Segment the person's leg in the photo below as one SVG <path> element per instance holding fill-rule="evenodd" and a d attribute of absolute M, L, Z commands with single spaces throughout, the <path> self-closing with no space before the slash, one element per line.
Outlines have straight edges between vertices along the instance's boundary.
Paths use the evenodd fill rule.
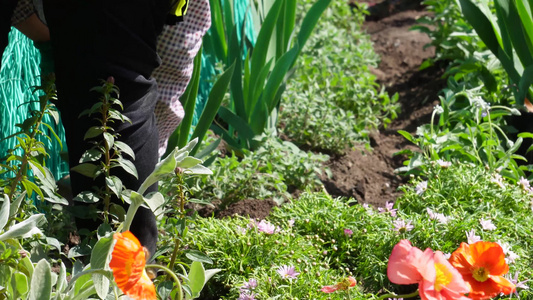
<path fill-rule="evenodd" d="M 132 120 L 132 124 L 117 124 L 116 130 L 120 135 L 120 139 L 126 143 L 134 150 L 136 157 L 134 162 L 139 175 L 139 179 L 121 173 L 119 176 L 127 188 L 136 190 L 153 169 L 158 160 L 157 149 L 158 140 L 153 111 L 156 103 L 157 93 L 155 81 L 151 78 L 152 71 L 161 63 L 156 52 L 156 39 L 164 23 L 168 0 L 44 0 L 44 11 L 49 28 L 54 55 L 58 100 L 57 105 L 62 115 L 69 152 L 69 160 L 71 168 L 76 165 L 84 151 L 92 145 L 83 140 L 86 130 L 96 123 L 88 117 L 78 118 L 80 113 L 98 101 L 99 94 L 88 91 L 110 76 L 115 77 L 115 83 L 120 89 L 120 99 L 124 106 L 123 113 Z M 131 229 L 141 242 L 153 255 L 157 238 L 157 230 L 154 216 L 149 210 L 141 209 L 137 214 Z M 73 194 L 90 189 L 96 183 L 72 171 L 71 176 Z"/>

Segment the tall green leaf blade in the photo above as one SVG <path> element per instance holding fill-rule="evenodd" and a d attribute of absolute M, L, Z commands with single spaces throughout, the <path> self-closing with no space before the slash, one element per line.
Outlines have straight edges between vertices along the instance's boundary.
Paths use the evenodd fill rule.
<path fill-rule="evenodd" d="M 194 115 L 198 93 L 200 78 L 203 47 L 201 47 L 194 60 L 193 73 L 190 81 L 182 98 L 185 99 L 184 108 L 185 113 L 182 121 L 176 130 L 174 131 L 169 140 L 165 156 L 167 155 L 177 147 L 181 148 L 185 146 L 188 142 Z M 177 139 L 176 143 L 172 142 Z"/>
<path fill-rule="evenodd" d="M 228 65 L 235 63 L 235 68 L 230 84 L 231 95 L 233 102 L 234 109 L 237 115 L 241 116 L 242 118 L 246 118 L 246 110 L 245 106 L 243 90 L 242 77 L 243 72 L 242 67 L 243 67 L 241 54 L 243 53 L 242 40 L 239 44 L 237 33 L 237 26 L 234 26 L 231 34 L 230 41 L 230 49 L 228 55 Z"/>
<path fill-rule="evenodd" d="M 251 141 L 255 135 L 250 126 L 246 121 L 225 107 L 221 106 L 218 113 L 221 118 L 236 129 L 239 137 L 242 141 L 241 142 Z"/>
<path fill-rule="evenodd" d="M 220 77 L 215 83 L 210 93 L 204 110 L 201 115 L 198 123 L 193 133 L 192 138 L 198 138 L 198 141 L 202 141 L 214 118 L 216 114 L 225 95 L 232 77 L 235 68 L 235 64 L 232 64 Z M 190 153 L 190 155 L 194 155 L 198 151 L 199 145 L 196 145 Z"/>
<path fill-rule="evenodd" d="M 493 53 L 497 55 L 499 54 L 499 49 L 501 48 L 491 22 L 486 16 L 472 1 L 468 0 L 459 0 L 463 13 L 465 17 L 475 30 L 480 38 Z"/>
<path fill-rule="evenodd" d="M 262 69 L 265 64 L 268 51 L 268 46 L 274 30 L 276 23 L 278 17 L 284 0 L 276 0 L 273 5 L 270 9 L 262 25 L 257 38 L 257 41 L 252 53 L 251 58 L 250 87 L 256 86 L 257 78 Z M 249 94 L 255 92 L 251 89 L 249 89 Z"/>
<path fill-rule="evenodd" d="M 296 7 L 297 1 L 295 0 L 286 0 L 285 9 L 285 22 L 283 30 L 283 43 L 284 51 L 290 47 L 289 42 L 294 30 L 296 19 Z M 281 56 L 277 57 L 278 58 Z"/>
<path fill-rule="evenodd" d="M 248 114 L 249 118 L 247 119 L 250 120 L 251 115 L 254 110 L 258 100 L 261 94 L 263 93 L 265 82 L 267 78 L 270 73 L 272 62 L 273 64 L 273 59 L 272 59 L 268 61 L 268 62 L 263 68 L 260 73 L 256 81 L 255 86 L 250 90 L 253 91 L 251 97 L 253 97 L 247 101 L 250 102 L 248 109 L 249 109 Z"/>
<path fill-rule="evenodd" d="M 529 92 L 530 88 L 533 83 L 533 64 L 527 67 L 524 71 L 521 78 L 519 85 L 519 90 L 518 99 L 516 99 L 516 103 L 523 104 L 525 98 Z"/>
<path fill-rule="evenodd" d="M 522 0 L 517 0 L 512 3 L 516 3 L 516 7 L 524 28 L 526 34 L 524 36 L 526 42 L 529 46 L 533 45 L 533 20 L 530 10 L 528 13 L 528 11 Z M 533 50 L 533 48 L 530 48 L 530 50 Z"/>
<path fill-rule="evenodd" d="M 49 263 L 45 259 L 41 259 L 37 264 L 34 271 L 31 281 L 30 293 L 28 299 L 31 300 L 49 300 L 51 297 L 52 289 L 52 285 L 51 268 Z"/>
<path fill-rule="evenodd" d="M 259 103 L 255 106 L 252 118 L 251 126 L 253 131 L 256 135 L 260 135 L 264 129 L 270 112 L 274 109 L 277 104 L 276 97 L 277 92 L 285 78 L 286 74 L 299 51 L 298 45 L 296 45 L 281 57 L 274 67 L 265 86 L 263 93 L 258 101 Z"/>
<path fill-rule="evenodd" d="M 227 49 L 226 36 L 224 26 L 224 20 L 220 3 L 220 0 L 210 0 L 211 16 L 212 29 L 210 31 L 210 35 L 205 35 L 210 37 L 213 45 L 214 50 L 219 60 L 224 61 L 226 60 L 227 53 Z"/>
<path fill-rule="evenodd" d="M 499 18 L 499 23 L 504 24 L 504 28 L 502 28 L 502 40 L 510 39 L 512 46 L 521 62 L 525 67 L 533 63 L 533 47 L 529 47 L 526 33 L 524 30 L 524 25 L 521 21 L 521 16 L 520 16 L 516 6 L 511 1 L 505 0 L 497 0 L 495 3 L 496 8 Z M 511 55 L 513 49 L 505 50 L 508 55 Z"/>

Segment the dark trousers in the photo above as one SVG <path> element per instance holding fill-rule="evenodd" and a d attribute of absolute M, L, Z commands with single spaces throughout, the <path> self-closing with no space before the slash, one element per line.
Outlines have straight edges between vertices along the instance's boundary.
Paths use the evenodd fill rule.
<path fill-rule="evenodd" d="M 162 29 L 167 11 L 168 0 L 44 0 L 45 15 L 50 31 L 55 63 L 56 84 L 58 95 L 57 107 L 60 111 L 65 129 L 71 168 L 79 163 L 80 158 L 84 151 L 92 146 L 83 138 L 88 128 L 97 124 L 91 117 L 79 117 L 80 113 L 99 101 L 99 94 L 89 91 L 92 87 L 101 85 L 101 81 L 113 76 L 120 91 L 120 100 L 124 106 L 123 113 L 131 119 L 132 123 L 114 124 L 120 140 L 128 144 L 134 150 L 136 157 L 134 163 L 137 169 L 139 180 L 121 171 L 117 174 L 128 189 L 137 190 L 146 177 L 151 173 L 158 160 L 158 136 L 155 123 L 154 110 L 157 98 L 156 84 L 151 75 L 153 70 L 161 63 L 156 51 L 156 39 Z M 130 230 L 152 254 L 156 251 L 157 229 L 153 213 L 149 209 L 140 208 L 136 215 Z M 71 171 L 71 180 L 73 195 L 85 190 L 89 190 L 96 183 L 79 174 Z M 92 228 L 90 221 L 77 220 L 78 227 Z M 149 191 L 155 191 L 157 187 L 153 186 Z"/>

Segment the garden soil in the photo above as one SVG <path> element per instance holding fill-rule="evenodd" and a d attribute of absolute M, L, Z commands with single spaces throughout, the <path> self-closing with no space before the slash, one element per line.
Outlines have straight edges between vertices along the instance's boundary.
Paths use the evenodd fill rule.
<path fill-rule="evenodd" d="M 371 37 L 376 53 L 380 55 L 381 61 L 378 67 L 372 70 L 380 84 L 384 86 L 390 95 L 398 92 L 401 109 L 398 117 L 387 127 L 371 133 L 370 143 L 372 150 L 367 150 L 362 146 L 348 149 L 344 155 L 332 157 L 325 165 L 331 170 L 331 178 L 323 176 L 322 180 L 328 193 L 335 197 L 340 196 L 353 197 L 360 203 L 367 203 L 380 207 L 388 201 L 393 201 L 402 194 L 398 189 L 400 185 L 406 183 L 407 179 L 395 173 L 395 169 L 401 166 L 406 157 L 402 155 L 395 156 L 396 152 L 409 148 L 416 152 L 417 148 L 396 132 L 401 129 L 414 134 L 418 126 L 429 123 L 433 108 L 438 102 L 438 94 L 445 86 L 445 80 L 440 79 L 445 70 L 437 65 L 420 71 L 419 67 L 423 61 L 435 55 L 434 48 L 425 46 L 431 41 L 426 34 L 410 30 L 418 18 L 427 14 L 419 1 L 407 0 L 370 0 L 369 5 L 370 14 L 363 27 Z M 217 213 L 217 217 L 231 216 L 236 214 L 261 219 L 266 217 L 275 203 L 271 201 L 250 200 L 233 204 L 225 210 Z M 353 7 L 359 2 L 350 2 Z"/>

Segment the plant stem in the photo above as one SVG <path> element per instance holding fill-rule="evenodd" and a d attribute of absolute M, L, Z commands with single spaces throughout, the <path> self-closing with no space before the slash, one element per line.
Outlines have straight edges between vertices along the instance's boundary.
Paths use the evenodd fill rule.
<path fill-rule="evenodd" d="M 175 246 L 172 254 L 171 259 L 169 263 L 168 268 L 172 270 L 174 267 L 174 266 L 179 249 L 179 240 L 177 237 L 175 240 Z M 171 278 L 166 278 L 169 279 Z"/>
<path fill-rule="evenodd" d="M 183 298 L 183 291 L 180 280 L 179 279 L 175 273 L 170 269 L 164 266 L 155 264 L 149 264 L 144 267 L 146 268 L 155 268 L 164 270 L 174 281 L 176 284 L 178 288 L 178 293 L 177 298 L 178 300 L 182 300 Z"/>

